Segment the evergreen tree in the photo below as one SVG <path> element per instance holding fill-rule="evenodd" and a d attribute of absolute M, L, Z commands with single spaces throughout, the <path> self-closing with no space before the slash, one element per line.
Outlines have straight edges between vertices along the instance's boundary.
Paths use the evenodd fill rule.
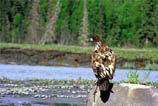
<path fill-rule="evenodd" d="M 142 11 L 144 14 L 142 15 L 144 15 L 143 19 L 144 17 L 144 22 L 143 22 L 140 30 L 139 31 L 139 42 L 141 45 L 142 46 L 153 46 L 153 44 L 157 44 L 157 42 L 155 42 L 156 36 L 157 38 L 157 29 L 156 29 L 153 19 L 155 18 L 153 18 L 155 14 L 155 11 L 157 11 L 156 8 L 156 4 L 157 6 L 156 0 L 144 0 L 144 2 L 142 4 Z"/>
<path fill-rule="evenodd" d="M 104 41 L 109 45 L 116 46 L 134 46 L 141 47 L 145 45 L 147 47 L 156 47 L 158 43 L 157 41 L 158 37 L 158 0 L 0 0 L 0 42 L 25 43 L 25 42 L 32 43 L 36 44 L 40 42 L 48 43 L 52 43 L 57 40 L 61 44 L 74 44 L 87 45 L 85 40 L 93 35 L 97 34 L 103 37 Z M 59 1 L 61 5 L 57 7 L 56 5 Z"/>

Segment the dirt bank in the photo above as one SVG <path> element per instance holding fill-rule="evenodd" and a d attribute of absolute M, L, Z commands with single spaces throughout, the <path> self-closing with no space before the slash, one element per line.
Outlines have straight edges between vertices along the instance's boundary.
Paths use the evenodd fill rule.
<path fill-rule="evenodd" d="M 19 64 L 36 65 L 41 65 L 58 66 L 69 66 L 78 67 L 76 66 L 83 67 L 90 67 L 90 62 L 91 58 L 90 54 L 86 53 L 76 53 L 67 51 L 49 50 L 43 50 L 29 49 L 25 49 L 19 48 L 12 47 L 8 48 L 1 48 L 0 51 L 0 64 Z M 146 63 L 152 62 L 153 61 L 149 59 L 145 59 L 139 58 L 131 60 L 126 58 L 120 57 L 117 56 L 117 68 L 132 68 L 134 65 L 134 68 L 138 68 L 139 69 L 145 67 Z"/>

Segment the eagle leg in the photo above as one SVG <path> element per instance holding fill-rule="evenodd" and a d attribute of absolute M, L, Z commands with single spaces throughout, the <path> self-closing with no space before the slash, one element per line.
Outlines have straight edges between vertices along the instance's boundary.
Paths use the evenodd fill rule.
<path fill-rule="evenodd" d="M 93 93 L 93 101 L 95 104 L 95 98 L 97 91 L 99 83 L 97 80 L 95 89 Z"/>

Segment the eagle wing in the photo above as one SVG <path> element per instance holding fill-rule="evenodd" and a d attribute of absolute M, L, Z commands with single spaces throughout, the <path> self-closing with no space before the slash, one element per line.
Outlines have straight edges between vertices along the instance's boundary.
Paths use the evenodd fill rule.
<path fill-rule="evenodd" d="M 114 54 L 113 54 L 111 49 L 108 49 L 103 47 L 97 51 L 95 51 L 92 55 L 92 65 L 93 71 L 95 75 L 98 79 L 107 78 L 112 79 L 114 75 L 115 69 L 115 58 Z"/>

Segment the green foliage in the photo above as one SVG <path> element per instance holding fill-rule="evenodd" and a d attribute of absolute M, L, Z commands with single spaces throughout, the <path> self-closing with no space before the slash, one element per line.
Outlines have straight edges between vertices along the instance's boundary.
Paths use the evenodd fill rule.
<path fill-rule="evenodd" d="M 88 23 L 89 37 L 95 34 L 101 35 L 106 43 L 111 46 L 125 46 L 148 47 L 157 47 L 158 43 L 157 41 L 158 37 L 158 0 L 86 0 L 87 2 Z M 32 7 L 32 0 L 10 0 L 12 1 L 4 0 L 0 0 L 0 25 L 1 23 L 0 30 L 0 42 L 14 42 L 18 43 L 25 42 L 25 38 L 27 35 L 27 31 L 31 13 L 29 12 Z M 63 41 L 67 39 L 68 44 L 77 44 L 80 34 L 79 32 L 82 27 L 83 12 L 84 0 L 61 0 L 60 3 L 61 3 L 59 15 L 56 24 L 56 37 L 58 41 Z M 48 21 L 48 9 L 54 11 L 56 7 L 57 0 L 52 0 L 52 8 L 49 4 L 50 0 L 40 0 L 40 4 L 38 12 L 40 13 L 40 20 L 39 18 L 40 29 L 37 28 L 37 33 L 38 31 L 41 37 L 43 32 L 46 30 L 46 24 Z"/>
<path fill-rule="evenodd" d="M 146 83 L 147 83 L 149 78 L 150 72 L 148 72 L 144 74 L 144 80 L 143 78 L 145 84 Z"/>
<path fill-rule="evenodd" d="M 77 39 L 79 35 L 79 31 L 81 27 L 81 25 L 83 14 L 83 0 L 61 0 L 61 6 L 59 16 L 57 20 L 57 25 L 56 23 L 57 28 L 58 40 L 62 42 L 67 41 L 70 45 L 73 42 L 74 43 Z M 75 38 L 75 41 L 74 40 Z"/>
<path fill-rule="evenodd" d="M 62 4 L 61 9 L 59 15 L 59 17 L 57 21 L 57 29 L 60 30 L 61 30 L 62 26 L 64 23 L 65 19 L 67 15 L 66 12 L 67 14 L 68 8 L 67 10 L 68 4 L 68 0 L 61 0 L 61 4 L 62 2 L 61 6 Z"/>
<path fill-rule="evenodd" d="M 147 63 L 145 67 L 146 70 L 158 70 L 158 64 L 154 63 Z"/>
<path fill-rule="evenodd" d="M 47 17 L 48 13 L 47 15 L 48 9 L 48 0 L 40 0 L 40 17 L 41 25 L 45 25 L 45 24 L 47 21 Z"/>
<path fill-rule="evenodd" d="M 59 15 L 59 17 L 57 21 L 57 29 L 60 31 L 65 23 L 65 21 L 68 21 L 69 24 L 68 25 L 69 29 L 76 34 L 78 34 L 78 32 L 80 28 L 81 21 L 83 16 L 83 0 L 61 0 L 62 5 L 61 8 Z"/>
<path fill-rule="evenodd" d="M 137 72 L 135 72 L 129 71 L 127 74 L 128 82 L 131 83 L 131 82 L 134 83 L 138 83 L 139 79 L 138 81 L 139 74 L 138 76 Z"/>
<path fill-rule="evenodd" d="M 13 24 L 18 26 L 18 25 L 22 24 L 22 15 L 18 13 L 14 16 L 13 20 Z"/>
<path fill-rule="evenodd" d="M 2 76 L 2 80 L 5 81 L 9 81 L 9 78 L 8 78 L 4 76 Z"/>
<path fill-rule="evenodd" d="M 139 81 L 139 74 L 138 76 L 137 71 L 135 72 L 130 71 L 127 73 L 128 83 L 141 83 L 143 82 Z M 150 72 L 145 73 L 147 72 L 144 73 L 143 84 L 147 84 L 148 82 L 149 77 L 150 73 Z"/>
<path fill-rule="evenodd" d="M 8 11 L 9 10 L 5 7 L 9 7 L 9 3 L 5 0 L 1 0 L 0 3 L 0 41 L 4 41 L 7 42 L 9 38 L 8 39 L 8 34 L 9 30 L 8 32 L 9 27 L 8 29 L 7 16 L 6 18 Z"/>
<path fill-rule="evenodd" d="M 2 6 L 3 10 L 2 8 L 3 13 L 1 15 L 4 17 L 1 17 L 3 23 L 1 25 L 5 28 L 1 30 L 0 31 L 2 39 L 3 37 L 2 41 L 5 42 L 17 42 L 19 43 L 25 40 L 23 39 L 25 38 L 28 20 L 29 12 L 30 8 L 29 10 L 31 4 L 31 0 L 16 0 L 12 1 L 2 0 L 0 4 L 2 3 Z"/>
<path fill-rule="evenodd" d="M 136 68 L 135 64 L 131 63 L 125 63 L 124 66 L 125 68 L 130 69 L 135 69 Z"/>
<path fill-rule="evenodd" d="M 82 81 L 82 78 L 80 76 L 77 80 L 78 82 Z"/>
<path fill-rule="evenodd" d="M 79 31 L 81 26 L 81 22 L 83 15 L 83 0 L 72 0 L 75 2 L 73 4 L 69 4 L 70 12 L 70 16 L 69 20 L 70 24 L 70 28 L 71 32 L 73 32 L 75 34 L 79 34 Z"/>
<path fill-rule="evenodd" d="M 100 35 L 105 36 L 105 23 L 106 19 L 105 21 L 104 5 L 103 4 L 102 5 L 100 1 L 96 0 L 87 0 L 88 17 L 89 23 L 89 27 L 90 33 L 91 35 L 95 34 L 99 34 Z"/>

